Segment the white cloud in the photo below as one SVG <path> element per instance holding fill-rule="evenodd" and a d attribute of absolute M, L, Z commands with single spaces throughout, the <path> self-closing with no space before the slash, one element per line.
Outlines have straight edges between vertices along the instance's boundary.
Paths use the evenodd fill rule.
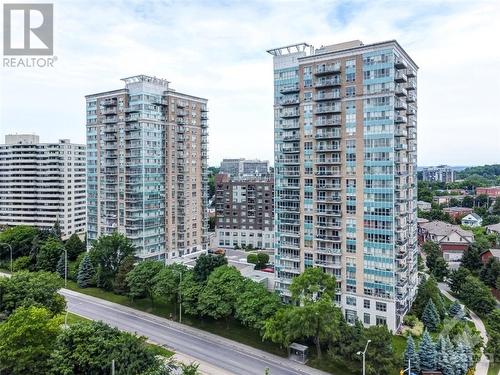
<path fill-rule="evenodd" d="M 48 142 L 64 137 L 80 142 L 85 142 L 84 94 L 122 87 L 120 78 L 141 73 L 167 78 L 177 90 L 208 98 L 210 107 L 210 164 L 216 164 L 224 157 L 257 157 L 273 160 L 272 59 L 265 51 L 272 47 L 305 41 L 317 46 L 355 39 L 368 43 L 396 38 L 419 65 L 419 163 L 423 165 L 442 163 L 473 164 L 498 162 L 500 143 L 500 121 L 493 115 L 500 86 L 498 72 L 500 53 L 494 37 L 500 34 L 500 8 L 498 2 L 352 2 L 181 2 L 55 1 L 55 53 L 58 57 L 56 68 L 42 70 L 2 69 L 0 133 L 15 132 L 37 132 Z"/>

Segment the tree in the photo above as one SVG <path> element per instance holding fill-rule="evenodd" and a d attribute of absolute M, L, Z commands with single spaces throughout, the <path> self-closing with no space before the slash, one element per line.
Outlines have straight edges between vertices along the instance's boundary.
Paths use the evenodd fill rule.
<path fill-rule="evenodd" d="M 436 280 L 432 275 L 427 280 L 423 280 L 419 285 L 416 298 L 412 306 L 412 313 L 420 318 L 422 316 L 424 309 L 430 298 L 432 299 L 441 319 L 445 318 L 446 311 Z"/>
<path fill-rule="evenodd" d="M 84 288 L 90 287 L 94 284 L 95 272 L 93 265 L 88 254 L 86 254 L 80 264 L 78 270 L 77 279 L 77 283 L 79 287 Z"/>
<path fill-rule="evenodd" d="M 264 268 L 268 263 L 269 261 L 269 256 L 268 254 L 263 252 L 259 252 L 257 255 L 257 268 L 260 269 Z"/>
<path fill-rule="evenodd" d="M 468 195 L 467 195 L 463 198 L 462 202 L 462 206 L 465 207 L 469 208 L 473 208 L 474 204 L 474 198 L 472 196 Z"/>
<path fill-rule="evenodd" d="M 452 354 L 453 350 L 453 346 L 448 338 L 446 338 L 441 335 L 437 338 L 436 349 L 436 369 L 441 371 L 445 375 L 455 375 L 455 367 L 453 361 Z"/>
<path fill-rule="evenodd" d="M 433 269 L 431 270 L 431 274 L 435 277 L 437 281 L 443 281 L 445 277 L 449 275 L 448 263 L 446 262 L 442 256 L 440 256 L 436 258 Z"/>
<path fill-rule="evenodd" d="M 81 241 L 79 236 L 75 233 L 70 236 L 70 238 L 66 241 L 65 246 L 65 248 L 67 252 L 68 256 L 68 260 L 69 260 L 73 261 L 77 259 L 78 255 L 82 253 L 86 250 L 85 244 Z"/>
<path fill-rule="evenodd" d="M 392 346 L 392 334 L 385 325 L 378 325 L 376 326 L 372 326 L 366 329 L 366 338 L 372 341 L 368 347 L 366 356 L 367 364 L 367 375 L 384 375 L 392 373 L 397 361 Z"/>
<path fill-rule="evenodd" d="M 491 257 L 483 267 L 480 273 L 480 279 L 487 285 L 492 288 L 495 288 L 497 279 L 500 277 L 500 261 L 493 257 Z"/>
<path fill-rule="evenodd" d="M 163 297 L 166 300 L 172 303 L 179 299 L 180 295 L 179 296 L 180 290 L 179 288 L 182 277 L 187 273 L 187 268 L 184 264 L 173 263 L 175 264 L 168 265 L 162 268 L 156 276 L 155 276 L 153 281 L 154 285 L 153 291 L 154 295 Z"/>
<path fill-rule="evenodd" d="M 119 267 L 114 280 L 113 287 L 113 291 L 118 294 L 124 295 L 128 294 L 130 290 L 128 284 L 127 286 L 126 278 L 128 274 L 134 267 L 135 261 L 133 256 L 129 256 L 124 259 Z"/>
<path fill-rule="evenodd" d="M 97 286 L 107 290 L 111 290 L 113 286 L 113 282 L 120 266 L 126 258 L 133 255 L 135 250 L 131 242 L 123 235 L 115 232 L 111 235 L 98 237 L 100 238 L 93 243 L 90 253 L 91 259 L 95 267 L 97 267 Z"/>
<path fill-rule="evenodd" d="M 198 306 L 201 315 L 209 316 L 215 319 L 223 318 L 227 318 L 234 313 L 237 298 L 243 285 L 243 278 L 238 270 L 234 267 L 225 265 L 217 268 L 208 277 L 206 285 L 199 295 Z"/>
<path fill-rule="evenodd" d="M 483 249 L 479 247 L 474 243 L 468 247 L 468 248 L 464 253 L 461 260 L 461 266 L 467 269 L 472 273 L 477 275 L 482 267 L 482 263 L 480 255 Z"/>
<path fill-rule="evenodd" d="M 245 280 L 243 290 L 237 297 L 235 312 L 235 318 L 242 322 L 245 325 L 256 329 L 260 329 L 264 326 L 264 321 L 274 315 L 282 305 L 279 296 L 275 293 L 270 293 L 264 285 L 250 280 Z"/>
<path fill-rule="evenodd" d="M 436 370 L 436 350 L 431 338 L 427 330 L 425 330 L 420 344 L 418 354 L 419 356 L 420 366 L 423 371 Z"/>
<path fill-rule="evenodd" d="M 191 315 L 196 315 L 199 313 L 198 304 L 198 299 L 201 292 L 203 288 L 202 284 L 195 281 L 194 272 L 190 269 L 183 277 L 180 287 L 181 302 L 182 306 L 184 312 Z"/>
<path fill-rule="evenodd" d="M 491 208 L 491 214 L 494 215 L 499 215 L 500 217 L 500 197 L 497 197 L 495 200 L 495 201 Z"/>
<path fill-rule="evenodd" d="M 29 306 L 44 307 L 51 311 L 54 315 L 60 313 L 65 309 L 65 301 L 63 297 L 57 293 L 61 286 L 61 281 L 60 277 L 53 273 L 43 272 L 27 272 L 23 271 L 15 274 L 4 282 L 3 289 L 2 304 L 2 308 L 7 315 L 11 314 L 16 308 Z"/>
<path fill-rule="evenodd" d="M 253 253 L 249 253 L 247 256 L 247 262 L 253 264 L 257 265 L 258 261 L 258 259 L 257 254 Z"/>
<path fill-rule="evenodd" d="M 455 300 L 449 309 L 449 315 L 452 317 L 457 317 L 461 318 L 463 314 L 462 306 L 460 304 L 457 300 Z"/>
<path fill-rule="evenodd" d="M 411 371 L 417 373 L 417 375 L 420 371 L 419 359 L 418 355 L 416 351 L 415 344 L 413 338 L 411 334 L 409 334 L 407 338 L 407 343 L 406 348 L 404 352 L 403 364 L 402 367 L 406 369 L 408 366 L 408 362 L 410 362 L 411 370 Z"/>
<path fill-rule="evenodd" d="M 329 346 L 329 350 L 328 354 L 331 359 L 336 360 L 344 360 L 356 362 L 360 359 L 356 352 L 363 351 L 367 341 L 365 333 L 365 329 L 363 323 L 357 319 L 353 325 L 347 323 L 344 318 L 339 321 L 339 331 L 337 337 L 332 339 L 332 341 Z"/>
<path fill-rule="evenodd" d="M 333 299 L 335 295 L 336 283 L 335 278 L 322 271 L 322 269 L 318 267 L 311 268 L 308 268 L 301 274 L 293 279 L 289 289 L 292 295 L 292 300 L 303 302 L 311 302 L 316 300 L 323 295 L 327 295 L 329 298 Z"/>
<path fill-rule="evenodd" d="M 216 268 L 227 264 L 227 259 L 222 255 L 214 255 L 208 254 L 206 255 L 204 254 L 199 256 L 196 260 L 195 265 L 193 269 L 195 281 L 200 282 L 205 282 L 209 276 Z"/>
<path fill-rule="evenodd" d="M 20 225 L 6 229 L 2 232 L 0 232 L 0 243 L 12 246 L 13 259 L 15 259 L 21 256 L 29 256 L 31 253 L 33 245 L 40 233 L 39 230 L 33 227 L 24 225 Z M 4 245 L 0 245 L 0 259 L 6 260 L 10 258 L 10 250 L 8 246 Z"/>
<path fill-rule="evenodd" d="M 487 286 L 477 278 L 471 275 L 467 277 L 458 294 L 459 299 L 463 301 L 466 305 L 476 312 L 479 316 L 486 316 L 494 310 L 496 306 L 496 302 Z"/>
<path fill-rule="evenodd" d="M 157 261 L 143 261 L 137 264 L 126 276 L 126 282 L 129 288 L 129 295 L 132 299 L 137 298 L 142 298 L 146 297 L 150 299 L 152 306 L 154 302 L 154 296 L 153 292 L 155 276 L 159 273 L 164 266 L 163 264 Z"/>
<path fill-rule="evenodd" d="M 57 273 L 63 278 L 65 278 L 66 275 L 67 277 L 67 263 L 66 256 L 65 252 L 61 252 L 61 254 L 58 261 L 56 269 Z"/>
<path fill-rule="evenodd" d="M 313 303 L 308 303 L 302 306 L 293 306 L 281 309 L 272 317 L 265 321 L 264 326 L 264 339 L 268 339 L 281 345 L 287 346 L 294 340 L 299 338 L 304 339 L 311 339 L 315 344 L 318 358 L 322 358 L 322 351 L 321 346 L 325 341 L 330 340 L 338 335 L 339 329 L 339 324 L 342 318 L 342 314 L 339 308 L 335 306 L 329 296 L 325 295 Z"/>
<path fill-rule="evenodd" d="M 448 282 L 451 291 L 456 294 L 459 292 L 462 286 L 465 282 L 465 279 L 472 273 L 466 268 L 461 266 L 456 270 L 451 272 Z"/>
<path fill-rule="evenodd" d="M 53 235 L 58 239 L 61 240 L 62 236 L 62 233 L 59 221 L 57 219 L 53 226 L 52 231 Z"/>
<path fill-rule="evenodd" d="M 32 262 L 30 257 L 28 256 L 22 256 L 18 258 L 13 262 L 13 271 L 15 272 L 23 270 L 27 270 L 31 268 L 32 266 Z"/>
<path fill-rule="evenodd" d="M 60 240 L 53 237 L 51 237 L 44 242 L 41 247 L 36 257 L 36 269 L 40 270 L 52 272 L 56 272 L 57 264 L 61 254 L 64 248 Z"/>
<path fill-rule="evenodd" d="M 152 349 L 148 348 L 143 337 L 138 337 L 111 327 L 102 322 L 80 322 L 72 325 L 61 333 L 57 339 L 50 363 L 52 367 L 52 373 L 59 374 L 109 374 L 110 364 L 114 358 L 117 374 L 139 374 L 152 368 L 157 368 L 159 364 Z"/>
<path fill-rule="evenodd" d="M 494 331 L 500 333 L 500 309 L 496 309 L 488 316 L 487 323 L 488 321 L 488 325 L 491 331 Z"/>
<path fill-rule="evenodd" d="M 440 318 L 432 299 L 431 297 L 424 309 L 421 319 L 424 325 L 429 331 L 434 332 L 436 331 L 440 322 Z"/>
<path fill-rule="evenodd" d="M 56 339 L 60 331 L 61 318 L 53 316 L 51 312 L 44 308 L 32 306 L 30 307 L 20 307 L 2 324 L 0 324 L 0 373 L 5 372 L 12 375 L 21 374 L 45 374 L 49 371 L 48 361 Z"/>

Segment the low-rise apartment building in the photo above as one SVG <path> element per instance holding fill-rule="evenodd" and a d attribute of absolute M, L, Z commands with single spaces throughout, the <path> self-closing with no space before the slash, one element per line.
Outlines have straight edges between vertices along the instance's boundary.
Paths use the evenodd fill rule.
<path fill-rule="evenodd" d="M 85 145 L 72 143 L 67 139 L 62 139 L 55 143 L 40 143 L 39 135 L 16 134 L 5 136 L 5 143 L 0 145 L 0 225 L 10 226 L 23 225 L 28 225 L 43 229 L 50 229 L 58 221 L 64 240 L 74 233 L 83 234 L 86 228 L 86 155 Z"/>
<path fill-rule="evenodd" d="M 255 159 L 249 160 L 242 158 L 236 159 L 223 159 L 221 163 L 220 171 L 218 172 L 228 174 L 233 177 L 246 176 L 266 176 L 269 172 L 269 161 L 265 160 L 261 160 Z"/>
<path fill-rule="evenodd" d="M 272 174 L 264 177 L 231 177 L 230 175 L 221 173 L 216 176 L 216 193 L 215 197 L 216 215 L 216 230 L 217 242 L 219 246 L 229 248 L 249 246 L 264 249 L 272 249 L 274 241 L 274 232 L 273 217 L 274 213 L 273 196 L 274 184 Z"/>
<path fill-rule="evenodd" d="M 455 225 L 440 221 L 434 221 L 430 222 L 419 222 L 418 226 L 419 242 L 422 243 L 428 241 L 432 241 L 438 244 L 444 258 L 452 269 L 457 268 L 459 265 L 464 252 L 474 240 L 474 236 L 471 231 L 462 229 L 459 225 Z"/>
<path fill-rule="evenodd" d="M 492 187 L 477 187 L 476 190 L 476 195 L 486 195 L 492 198 L 500 197 L 500 186 L 496 186 Z"/>
<path fill-rule="evenodd" d="M 451 167 L 444 165 L 433 167 L 428 167 L 423 169 L 422 174 L 423 181 L 432 182 L 453 182 L 455 179 L 455 171 Z"/>

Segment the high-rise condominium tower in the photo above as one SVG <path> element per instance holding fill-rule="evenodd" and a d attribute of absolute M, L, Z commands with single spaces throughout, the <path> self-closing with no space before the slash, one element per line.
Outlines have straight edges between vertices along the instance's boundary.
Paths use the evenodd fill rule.
<path fill-rule="evenodd" d="M 143 75 L 123 79 L 125 88 L 86 96 L 88 163 L 88 237 L 90 242 L 101 236 L 117 231 L 130 239 L 137 248 L 136 256 L 140 258 L 169 259 L 200 251 L 205 248 L 207 228 L 206 210 L 207 198 L 207 100 L 178 92 L 169 87 L 169 81 Z"/>
<path fill-rule="evenodd" d="M 0 145 L 0 224 L 9 226 L 26 225 L 34 226 L 44 230 L 51 229 L 58 221 L 64 240 L 74 233 L 83 235 L 86 228 L 86 210 L 85 145 L 70 143 L 68 139 L 63 139 L 56 143 L 40 143 L 38 135 L 21 134 L 5 135 L 5 144 Z"/>
<path fill-rule="evenodd" d="M 417 281 L 416 169 L 416 65 L 396 41 L 363 45 L 359 40 L 316 49 L 304 43 L 267 51 L 274 56 L 275 170 L 276 289 L 287 299 L 291 279 L 309 267 L 319 267 L 336 278 L 338 286 L 337 302 L 341 305 L 347 320 L 353 322 L 357 318 L 367 325 L 386 324 L 392 330 L 398 329 L 415 296 Z"/>

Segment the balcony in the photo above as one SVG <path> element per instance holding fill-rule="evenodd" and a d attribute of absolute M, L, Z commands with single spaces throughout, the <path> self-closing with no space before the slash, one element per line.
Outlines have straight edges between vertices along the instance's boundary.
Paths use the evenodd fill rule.
<path fill-rule="evenodd" d="M 296 177 L 300 176 L 300 171 L 298 170 L 288 169 L 284 169 L 282 173 L 283 176 L 288 177 Z"/>
<path fill-rule="evenodd" d="M 314 74 L 317 76 L 333 74 L 342 72 L 341 71 L 341 66 L 340 62 L 337 63 L 325 65 L 317 65 Z"/>
<path fill-rule="evenodd" d="M 341 137 L 340 132 L 340 131 L 336 130 L 338 131 L 318 131 L 315 136 L 316 139 L 330 139 L 339 138 Z"/>
<path fill-rule="evenodd" d="M 407 77 L 416 77 L 416 72 L 413 68 L 409 67 L 407 67 L 406 73 Z"/>
<path fill-rule="evenodd" d="M 400 70 L 396 70 L 395 72 L 394 81 L 400 83 L 402 83 L 407 82 L 407 78 L 406 74 L 402 71 Z"/>
<path fill-rule="evenodd" d="M 396 115 L 394 118 L 394 122 L 397 123 L 407 123 L 407 117 L 402 115 Z"/>
<path fill-rule="evenodd" d="M 409 105 L 407 111 L 407 115 L 416 115 L 416 109 L 413 105 Z"/>
<path fill-rule="evenodd" d="M 282 137 L 282 141 L 288 142 L 291 141 L 299 141 L 300 137 L 300 134 L 292 134 L 290 135 L 283 135 Z"/>
<path fill-rule="evenodd" d="M 407 108 L 407 103 L 402 100 L 396 100 L 394 106 L 395 109 L 398 110 L 406 110 Z"/>
<path fill-rule="evenodd" d="M 400 56 L 395 56 L 394 61 L 394 67 L 397 69 L 404 69 L 408 66 L 407 65 L 403 58 L 399 57 Z"/>
<path fill-rule="evenodd" d="M 339 158 L 319 158 L 317 159 L 316 160 L 316 164 L 339 164 L 341 163 L 341 159 Z"/>
<path fill-rule="evenodd" d="M 315 173 L 316 176 L 324 176 L 335 177 L 339 177 L 341 176 L 341 172 L 340 169 L 320 169 L 319 171 L 318 169 Z"/>
<path fill-rule="evenodd" d="M 407 150 L 408 147 L 407 144 L 403 143 L 397 143 L 394 147 L 396 151 Z"/>
<path fill-rule="evenodd" d="M 101 113 L 106 114 L 104 115 L 115 114 L 117 113 L 117 111 L 116 107 L 108 107 L 104 109 L 103 109 Z"/>
<path fill-rule="evenodd" d="M 416 82 L 412 79 L 413 80 L 409 80 L 407 84 L 407 90 L 416 90 Z"/>
<path fill-rule="evenodd" d="M 102 122 L 104 124 L 116 123 L 118 119 L 116 116 L 114 117 L 108 117 L 103 119 Z"/>
<path fill-rule="evenodd" d="M 315 262 L 316 266 L 320 267 L 331 268 L 342 268 L 342 264 L 338 262 L 334 262 L 321 260 L 316 260 Z"/>
<path fill-rule="evenodd" d="M 298 120 L 284 120 L 281 125 L 282 129 L 287 130 L 300 128 L 300 124 Z"/>
<path fill-rule="evenodd" d="M 317 105 L 314 113 L 317 114 L 336 113 L 342 112 L 341 111 L 341 106 L 339 105 L 320 105 L 322 106 Z"/>
<path fill-rule="evenodd" d="M 317 101 L 330 100 L 341 99 L 340 92 L 341 91 L 335 91 L 331 92 L 325 92 L 319 93 L 314 96 L 314 100 Z"/>
<path fill-rule="evenodd" d="M 315 226 L 319 228 L 333 229 L 337 229 L 337 230 L 341 229 L 341 225 L 339 222 L 331 221 L 318 221 Z"/>
<path fill-rule="evenodd" d="M 101 100 L 100 104 L 104 106 L 116 106 L 117 104 L 117 100 L 115 99 L 104 99 L 106 100 Z"/>
<path fill-rule="evenodd" d="M 407 99 L 407 103 L 414 103 L 416 100 L 416 95 L 414 93 L 410 93 L 410 95 L 408 95 Z"/>
<path fill-rule="evenodd" d="M 283 118 L 287 118 L 300 117 L 300 112 L 298 108 L 294 109 L 290 109 L 284 110 L 281 112 L 281 117 Z"/>
<path fill-rule="evenodd" d="M 293 97 L 295 98 L 285 98 L 279 101 L 279 104 L 283 106 L 296 105 L 300 103 L 299 98 Z"/>
<path fill-rule="evenodd" d="M 395 89 L 395 95 L 400 97 L 402 96 L 406 96 L 407 94 L 407 90 L 400 84 L 396 84 Z"/>
<path fill-rule="evenodd" d="M 405 137 L 407 136 L 407 132 L 405 128 L 403 127 L 396 127 L 395 132 L 394 130 L 394 135 L 397 137 Z"/>
<path fill-rule="evenodd" d="M 339 86 L 341 85 L 341 81 L 340 78 L 334 78 L 330 79 L 321 79 L 316 81 L 314 86 L 317 88 L 328 87 Z"/>
<path fill-rule="evenodd" d="M 176 110 L 176 115 L 182 117 L 186 116 L 187 114 L 188 113 L 184 110 Z"/>
<path fill-rule="evenodd" d="M 327 190 L 341 190 L 341 185 L 339 184 L 332 184 L 324 183 L 322 184 L 316 184 L 315 187 L 316 189 Z"/>
<path fill-rule="evenodd" d="M 326 118 L 318 119 L 315 121 L 315 125 L 318 126 L 340 126 L 341 124 L 341 118 L 340 116 L 338 117 Z"/>
<path fill-rule="evenodd" d="M 300 164 L 300 159 L 298 158 L 284 158 L 277 161 L 280 163 L 285 164 Z"/>
<path fill-rule="evenodd" d="M 297 84 L 293 84 L 284 86 L 280 89 L 280 93 L 284 94 L 288 93 L 299 92 L 300 90 L 299 85 Z"/>
<path fill-rule="evenodd" d="M 287 145 L 284 145 L 282 149 L 282 152 L 285 153 L 296 153 L 300 152 L 300 147 L 298 146 L 293 146 L 291 147 Z"/>
<path fill-rule="evenodd" d="M 316 151 L 323 152 L 340 151 L 340 145 L 338 144 L 317 144 L 316 149 Z"/>

